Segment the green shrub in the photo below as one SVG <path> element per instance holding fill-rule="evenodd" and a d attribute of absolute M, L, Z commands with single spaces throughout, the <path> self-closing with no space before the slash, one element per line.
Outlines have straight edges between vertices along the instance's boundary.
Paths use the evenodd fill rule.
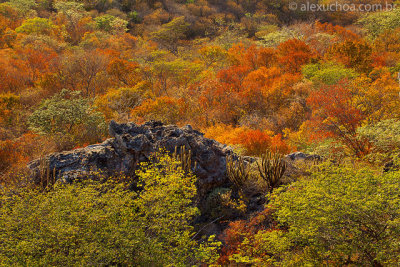
<path fill-rule="evenodd" d="M 0 222 L 0 265 L 34 266 L 57 265 L 71 266 L 79 264 L 86 265 L 103 265 L 119 263 L 130 263 L 130 257 L 135 253 L 143 253 L 141 248 L 149 244 L 142 243 L 145 239 L 144 233 L 139 227 L 136 215 L 132 212 L 134 208 L 133 193 L 125 192 L 119 185 L 106 193 L 101 194 L 101 189 L 108 186 L 95 182 L 88 182 L 80 184 L 56 186 L 53 191 L 42 193 L 35 191 L 25 191 L 13 196 L 1 195 Z"/>
<path fill-rule="evenodd" d="M 111 33 L 126 32 L 127 30 L 127 26 L 128 22 L 120 18 L 115 17 L 111 15 L 106 14 L 95 18 L 94 20 L 95 20 L 97 28 L 106 32 Z"/>
<path fill-rule="evenodd" d="M 182 266 L 197 264 L 201 261 L 214 260 L 219 243 L 212 240 L 200 244 L 193 239 L 194 233 L 190 224 L 198 211 L 191 201 L 196 194 L 195 177 L 184 172 L 178 162 L 168 156 L 158 154 L 156 163 L 143 165 L 137 173 L 141 189 L 140 193 L 126 190 L 126 185 L 110 179 L 108 182 L 88 181 L 71 184 L 56 184 L 53 190 L 46 192 L 40 192 L 33 190 L 21 190 L 10 193 L 2 192 L 0 196 L 0 265 L 12 266 L 116 266 L 163 266 L 167 265 Z"/>
<path fill-rule="evenodd" d="M 295 30 L 294 30 L 287 28 L 283 28 L 280 30 L 278 30 L 267 33 L 265 36 L 260 36 L 261 34 L 259 33 L 259 38 L 261 39 L 260 44 L 267 47 L 275 47 L 282 43 L 291 39 L 301 39 L 303 38 L 302 34 Z"/>
<path fill-rule="evenodd" d="M 375 124 L 369 125 L 364 126 L 357 129 L 357 133 L 361 136 L 360 137 L 368 139 L 371 144 L 373 144 L 373 149 L 371 155 L 367 158 L 371 160 L 378 163 L 384 163 L 390 159 L 397 155 L 400 147 L 400 122 L 396 120 L 392 119 L 387 120 L 383 120 Z"/>
<path fill-rule="evenodd" d="M 250 244 L 260 244 L 257 248 L 246 246 L 250 240 L 244 241 L 239 253 L 231 258 L 240 259 L 250 259 L 254 262 L 260 261 L 273 263 L 280 266 L 398 266 L 400 257 L 398 246 L 400 239 L 400 172 L 393 172 L 381 174 L 365 169 L 358 170 L 353 167 L 335 167 L 327 165 L 319 166 L 320 170 L 307 179 L 300 180 L 285 188 L 275 190 L 271 197 L 269 207 L 275 211 L 274 217 L 277 222 L 276 230 L 261 230 L 254 237 Z"/>
<path fill-rule="evenodd" d="M 399 11 L 398 7 L 397 9 L 391 11 L 377 12 L 373 12 L 365 14 L 366 15 L 359 19 L 358 23 L 363 26 L 366 30 L 369 36 L 374 39 L 384 32 L 388 30 L 392 30 L 400 27 L 400 20 Z"/>
<path fill-rule="evenodd" d="M 61 93 L 56 95 L 49 99 L 44 100 L 37 109 L 33 112 L 29 118 L 30 129 L 38 133 L 52 137 L 57 143 L 60 149 L 69 149 L 78 144 L 99 142 L 106 134 L 106 124 L 104 118 L 101 113 L 96 112 L 92 109 L 88 99 L 81 97 L 78 92 L 71 92 L 64 89 Z"/>
<path fill-rule="evenodd" d="M 33 34 L 40 34 L 49 35 L 53 31 L 55 27 L 51 21 L 51 20 L 44 18 L 39 18 L 35 17 L 37 18 L 28 19 L 19 27 L 14 30 L 18 33 Z"/>
<path fill-rule="evenodd" d="M 309 64 L 304 66 L 302 70 L 304 77 L 312 81 L 317 84 L 321 83 L 329 85 L 333 85 L 346 78 L 351 79 L 357 77 L 357 73 L 353 69 L 349 69 L 337 63 L 331 62 L 322 64 L 318 63 L 316 64 Z"/>

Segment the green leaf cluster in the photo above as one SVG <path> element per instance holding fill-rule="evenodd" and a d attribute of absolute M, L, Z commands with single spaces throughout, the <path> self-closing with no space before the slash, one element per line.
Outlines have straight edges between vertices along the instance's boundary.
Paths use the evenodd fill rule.
<path fill-rule="evenodd" d="M 400 148 L 400 122 L 394 119 L 390 119 L 386 120 L 383 120 L 375 124 L 366 125 L 357 129 L 357 132 L 361 138 L 365 138 L 373 145 L 372 152 L 374 152 L 367 156 L 370 161 L 374 161 L 378 163 L 384 163 L 391 159 L 396 157 Z"/>
<path fill-rule="evenodd" d="M 50 19 L 36 17 L 31 19 L 27 19 L 22 25 L 15 29 L 16 33 L 35 34 L 50 35 L 55 28 L 56 27 L 51 21 Z"/>
<path fill-rule="evenodd" d="M 364 27 L 371 38 L 374 39 L 384 32 L 388 30 L 392 30 L 400 27 L 400 11 L 397 7 L 395 10 L 390 11 L 378 12 L 374 12 L 370 14 L 367 14 L 357 21 L 358 23 Z"/>
<path fill-rule="evenodd" d="M 10 192 L 5 190 L 0 193 L 0 265 L 27 266 L 185 266 L 216 260 L 216 250 L 221 245 L 212 238 L 201 243 L 194 240 L 194 232 L 191 223 L 198 210 L 193 204 L 193 199 L 196 193 L 195 176 L 188 174 L 180 167 L 180 163 L 168 155 L 158 154 L 152 163 L 143 164 L 137 174 L 140 192 L 127 190 L 127 185 L 110 179 L 106 182 L 92 180 L 70 184 L 56 184 L 53 190 L 46 192 L 22 189 Z"/>
<path fill-rule="evenodd" d="M 284 42 L 291 39 L 301 39 L 303 38 L 302 34 L 297 31 L 287 28 L 283 28 L 282 30 L 278 30 L 270 32 L 263 36 L 259 36 L 260 39 L 263 39 L 259 42 L 264 46 L 269 47 L 275 47 Z"/>
<path fill-rule="evenodd" d="M 177 53 L 178 41 L 184 38 L 188 29 L 189 24 L 185 22 L 185 17 L 181 16 L 176 18 L 165 24 L 163 24 L 159 30 L 151 33 L 151 37 L 171 52 L 175 54 Z"/>
<path fill-rule="evenodd" d="M 108 33 L 125 32 L 129 29 L 127 29 L 128 22 L 120 18 L 118 18 L 108 14 L 107 14 L 95 18 L 96 25 L 98 29 L 108 32 Z"/>
<path fill-rule="evenodd" d="M 310 80 L 316 84 L 321 84 L 332 85 L 336 84 L 341 80 L 346 78 L 351 80 L 359 75 L 353 69 L 345 68 L 343 65 L 333 62 L 310 64 L 306 65 L 302 68 L 302 72 L 305 78 Z"/>
<path fill-rule="evenodd" d="M 365 169 L 355 169 L 351 167 L 338 167 L 327 164 L 319 166 L 320 170 L 316 172 L 308 179 L 302 179 L 287 187 L 276 190 L 271 196 L 269 207 L 275 211 L 275 218 L 278 223 L 278 230 L 259 231 L 254 238 L 253 244 L 262 244 L 257 247 L 253 246 L 247 250 L 245 245 L 235 257 L 245 259 L 251 252 L 253 261 L 260 260 L 281 266 L 341 266 L 345 265 L 358 266 L 398 266 L 400 257 L 398 246 L 400 239 L 400 200 L 399 196 L 400 188 L 400 172 L 393 172 L 381 174 Z"/>
<path fill-rule="evenodd" d="M 78 92 L 70 92 L 64 89 L 61 93 L 43 101 L 37 109 L 33 112 L 29 118 L 30 129 L 36 132 L 55 138 L 61 145 L 68 142 L 72 142 L 74 144 L 79 143 L 84 141 L 97 142 L 105 135 L 107 127 L 103 116 L 98 112 L 93 111 L 88 99 L 81 97 Z"/>

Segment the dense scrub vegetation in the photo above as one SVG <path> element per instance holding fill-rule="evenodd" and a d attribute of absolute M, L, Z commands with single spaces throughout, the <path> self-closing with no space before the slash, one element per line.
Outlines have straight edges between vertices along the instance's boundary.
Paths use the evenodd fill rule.
<path fill-rule="evenodd" d="M 210 262 L 285 265 L 354 265 L 387 266 L 398 265 L 399 252 L 396 246 L 399 234 L 398 215 L 398 172 L 380 174 L 385 163 L 397 161 L 400 144 L 400 103 L 398 77 L 400 69 L 400 9 L 378 12 L 306 12 L 290 10 L 288 1 L 227 1 L 205 0 L 126 1 L 2 0 L 0 4 L 0 181 L 1 185 L 0 216 L 0 259 L 4 264 L 53 265 L 63 263 L 83 265 L 132 265 L 161 264 L 184 265 Z M 232 145 L 241 156 L 259 156 L 269 149 L 283 154 L 298 150 L 319 155 L 337 165 L 308 170 L 310 177 L 298 177 L 294 183 L 277 189 L 279 184 L 266 186 L 261 178 L 251 183 L 265 194 L 272 192 L 265 210 L 248 219 L 232 222 L 220 238 L 223 242 L 218 261 L 215 254 L 219 242 L 204 243 L 193 228 L 193 219 L 198 213 L 192 202 L 196 194 L 193 178 L 188 172 L 169 168 L 172 163 L 165 163 L 166 174 L 154 166 L 146 166 L 137 174 L 144 182 L 144 191 L 132 193 L 120 183 L 87 182 L 83 184 L 59 185 L 50 190 L 31 189 L 26 183 L 26 162 L 52 152 L 73 149 L 107 139 L 107 123 L 112 119 L 122 122 L 156 120 L 179 125 L 189 124 L 222 143 Z M 219 189 L 211 196 L 241 213 L 246 199 L 230 199 L 232 192 L 227 189 Z M 228 212 L 218 204 L 210 213 Z M 309 1 L 328 4 L 334 1 Z M 367 3 L 392 3 L 376 0 Z M 165 161 L 173 159 L 158 156 Z"/>
<path fill-rule="evenodd" d="M 47 187 L 45 192 L 25 188 L 15 191 L 5 191 L 1 192 L 0 225 L 1 232 L 0 259 L 1 265 L 32 265 L 36 266 L 61 265 L 74 266 L 78 265 L 93 266 L 108 265 L 163 266 L 168 265 L 179 266 L 192 265 L 199 262 L 207 262 L 215 259 L 219 244 L 211 238 L 200 243 L 193 238 L 194 230 L 190 223 L 199 210 L 191 204 L 196 193 L 195 176 L 182 170 L 181 163 L 170 157 L 160 154 L 154 159 L 154 163 L 143 165 L 137 173 L 140 194 L 128 189 L 129 181 L 121 177 L 106 180 L 99 172 L 97 179 L 69 184 L 56 184 L 53 188 Z"/>
<path fill-rule="evenodd" d="M 377 174 L 370 170 L 363 168 L 355 170 L 353 166 L 338 167 L 327 164 L 318 167 L 312 176 L 275 191 L 270 197 L 270 202 L 267 206 L 265 211 L 252 218 L 249 222 L 241 221 L 232 222 L 230 227 L 224 232 L 224 240 L 228 243 L 220 260 L 221 263 L 233 262 L 258 264 L 263 263 L 281 266 L 395 266 L 399 264 L 398 244 L 400 236 L 400 226 L 399 222 L 400 202 L 399 194 L 400 180 L 400 175 L 398 171 L 385 174 Z"/>
<path fill-rule="evenodd" d="M 381 163 L 389 156 L 371 157 L 371 152 L 379 149 L 371 138 L 358 130 L 363 127 L 372 127 L 382 121 L 398 118 L 398 93 L 397 72 L 400 68 L 398 64 L 398 11 L 370 13 L 346 13 L 336 18 L 330 13 L 313 13 L 319 20 L 309 23 L 310 13 L 289 11 L 285 0 L 274 3 L 267 1 L 187 1 L 83 2 L 14 0 L 0 4 L 0 76 L 0 129 L 2 172 L 18 169 L 31 159 L 41 154 L 38 144 L 46 143 L 47 152 L 68 149 L 100 141 L 106 137 L 105 123 L 111 119 L 140 122 L 152 119 L 181 125 L 189 123 L 205 132 L 207 136 L 236 147 L 245 154 L 252 155 L 261 154 L 267 147 L 276 148 L 283 153 L 298 149 L 315 151 L 326 156 L 355 156 L 360 159 L 368 158 L 372 163 Z"/>

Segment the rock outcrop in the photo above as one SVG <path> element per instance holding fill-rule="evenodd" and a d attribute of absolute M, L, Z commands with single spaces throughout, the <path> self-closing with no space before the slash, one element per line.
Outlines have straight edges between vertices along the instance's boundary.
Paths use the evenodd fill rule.
<path fill-rule="evenodd" d="M 112 121 L 109 126 L 110 138 L 102 143 L 64 152 L 50 154 L 43 159 L 32 161 L 28 166 L 32 173 L 33 179 L 39 184 L 48 173 L 56 180 L 70 182 L 74 180 L 96 176 L 100 172 L 108 176 L 118 175 L 122 173 L 129 176 L 134 176 L 135 170 L 140 162 L 148 161 L 153 153 L 163 149 L 170 152 L 174 152 L 175 148 L 184 148 L 191 151 L 192 157 L 192 168 L 197 178 L 198 206 L 203 214 L 196 219 L 196 224 L 203 225 L 202 232 L 219 235 L 227 225 L 225 221 L 248 218 L 252 213 L 262 211 L 266 200 L 265 192 L 257 190 L 247 192 L 247 209 L 244 214 L 229 206 L 223 206 L 219 201 L 217 196 L 214 204 L 214 198 L 218 192 L 227 192 L 233 188 L 232 195 L 236 200 L 238 193 L 229 180 L 226 173 L 226 156 L 231 156 L 234 160 L 239 158 L 231 148 L 216 141 L 205 138 L 203 134 L 195 130 L 189 125 L 180 128 L 173 125 L 164 125 L 160 122 L 151 121 L 139 126 L 133 123 L 121 124 Z M 287 168 L 285 174 L 284 183 L 292 181 L 305 173 L 294 165 L 297 160 L 317 160 L 319 156 L 311 156 L 298 152 L 285 157 Z M 252 163 L 258 158 L 244 157 L 245 162 Z M 224 219 L 217 222 L 215 216 Z M 135 190 L 135 183 L 132 183 L 132 189 Z"/>
<path fill-rule="evenodd" d="M 297 161 L 301 160 L 306 161 L 322 161 L 323 159 L 322 157 L 318 155 L 314 155 L 306 154 L 302 152 L 295 152 L 286 156 L 286 159 L 292 161 Z"/>
<path fill-rule="evenodd" d="M 235 156 L 232 150 L 227 146 L 210 139 L 205 138 L 202 133 L 192 129 L 190 125 L 185 126 L 181 128 L 171 125 L 164 125 L 160 122 L 151 121 L 141 125 L 137 125 L 133 123 L 121 124 L 111 121 L 109 128 L 110 135 L 114 137 L 107 140 L 102 143 L 88 146 L 87 147 L 64 152 L 51 154 L 47 156 L 48 168 L 56 174 L 56 179 L 61 179 L 65 181 L 71 181 L 78 178 L 90 176 L 91 173 L 100 171 L 110 175 L 121 173 L 128 175 L 133 175 L 136 167 L 140 162 L 147 161 L 152 153 L 164 148 L 168 151 L 173 152 L 176 148 L 184 147 L 192 152 L 192 161 L 197 163 L 194 172 L 198 178 L 198 189 L 200 194 L 204 194 L 212 188 L 224 186 L 229 183 L 226 174 L 226 156 L 231 155 Z M 33 175 L 37 180 L 40 176 L 40 161 L 37 160 L 30 163 L 28 167 L 33 173 Z"/>
<path fill-rule="evenodd" d="M 201 197 L 216 188 L 229 188 L 231 184 L 226 174 L 226 157 L 231 155 L 234 159 L 238 157 L 229 146 L 223 145 L 213 140 L 205 138 L 203 134 L 195 130 L 189 125 L 180 128 L 173 125 L 164 125 L 160 122 L 151 121 L 139 126 L 133 123 L 121 124 L 111 121 L 109 131 L 112 137 L 100 144 L 96 144 L 74 150 L 51 154 L 46 157 L 46 169 L 50 171 L 56 180 L 60 180 L 68 182 L 81 178 L 90 177 L 99 172 L 109 176 L 121 174 L 132 176 L 139 163 L 149 160 L 150 156 L 161 148 L 171 152 L 182 147 L 191 151 L 192 155 L 193 170 L 198 178 L 198 192 Z M 321 157 L 314 155 L 309 155 L 299 152 L 285 156 L 287 164 L 286 177 L 295 178 L 304 175 L 303 171 L 297 168 L 294 163 L 299 160 L 320 161 Z M 28 165 L 35 181 L 39 181 L 43 172 L 43 160 L 35 160 Z M 257 158 L 245 157 L 245 161 L 254 162 Z"/>

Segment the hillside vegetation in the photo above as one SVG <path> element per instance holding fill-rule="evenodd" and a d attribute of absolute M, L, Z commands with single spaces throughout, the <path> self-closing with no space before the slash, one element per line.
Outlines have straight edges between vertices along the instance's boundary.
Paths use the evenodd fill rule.
<path fill-rule="evenodd" d="M 292 1 L 223 0 L 90 0 L 0 0 L 0 265 L 37 266 L 57 265 L 186 266 L 206 264 L 227 265 L 231 264 L 283 266 L 395 266 L 399 265 L 400 209 L 398 159 L 400 144 L 400 9 L 372 12 L 308 12 L 293 8 Z M 50 153 L 74 149 L 101 142 L 110 137 L 106 126 L 111 121 L 140 123 L 152 120 L 181 126 L 189 124 L 207 137 L 232 147 L 239 156 L 262 157 L 249 167 L 241 157 L 238 162 L 228 162 L 228 175 L 232 183 L 231 188 L 216 188 L 208 194 L 209 207 L 198 207 L 196 187 L 198 180 L 190 169 L 183 170 L 179 158 L 159 154 L 149 163 L 139 167 L 132 177 L 108 177 L 101 174 L 90 182 L 32 184 L 26 164 Z M 297 162 L 295 166 L 303 174 L 281 182 L 281 156 L 295 151 L 319 155 L 318 162 Z M 203 234 L 203 226 L 196 218 L 204 211 L 214 215 L 232 213 L 219 221 L 222 229 L 218 236 Z M 246 194 L 252 191 L 260 192 L 267 200 L 263 211 L 249 212 L 251 202 Z M 387 6 L 397 1 L 368 0 L 351 2 Z M 313 0 L 309 4 L 335 4 L 330 0 Z M 273 174 L 263 176 L 261 168 Z M 132 183 L 139 184 L 133 191 Z"/>

